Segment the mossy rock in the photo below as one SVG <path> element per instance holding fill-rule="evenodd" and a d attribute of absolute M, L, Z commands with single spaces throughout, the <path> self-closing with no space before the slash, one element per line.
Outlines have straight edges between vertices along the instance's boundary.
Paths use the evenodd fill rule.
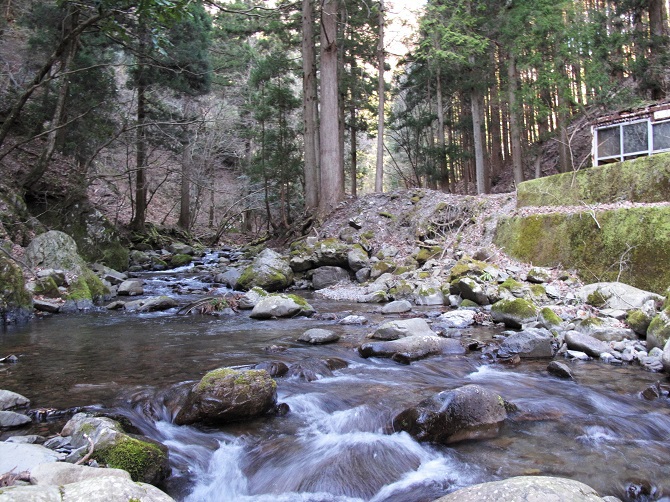
<path fill-rule="evenodd" d="M 633 331 L 638 335 L 645 336 L 652 320 L 652 316 L 640 309 L 630 310 L 627 314 L 626 322 Z"/>
<path fill-rule="evenodd" d="M 259 417 L 273 410 L 276 405 L 276 383 L 266 370 L 241 370 L 230 368 L 219 368 L 207 373 L 190 391 L 183 406 L 175 418 L 175 423 L 182 425 L 197 423 L 216 425 Z"/>
<path fill-rule="evenodd" d="M 479 308 L 479 304 L 473 301 L 468 299 L 464 299 L 460 304 L 460 308 Z"/>
<path fill-rule="evenodd" d="M 591 279 L 595 275 L 601 281 L 620 281 L 644 290 L 660 293 L 664 292 L 670 282 L 670 232 L 670 207 L 637 207 L 614 210 L 568 214 L 556 213 L 499 219 L 494 243 L 502 248 L 512 257 L 541 266 L 556 266 L 567 263 L 576 269 L 581 277 Z M 621 269 L 622 259 L 628 265 Z"/>
<path fill-rule="evenodd" d="M 25 288 L 25 282 L 22 270 L 10 259 L 0 254 L 0 312 L 3 324 L 9 324 L 28 319 L 32 314 L 33 303 L 32 296 Z"/>
<path fill-rule="evenodd" d="M 487 268 L 491 265 L 482 261 L 476 260 L 468 256 L 465 256 L 458 261 L 452 268 L 450 272 L 450 282 L 452 282 L 466 276 L 474 278 L 480 278 Z"/>
<path fill-rule="evenodd" d="M 545 328 L 550 330 L 557 327 L 561 325 L 562 320 L 550 307 L 545 307 L 540 310 L 539 316 L 539 320 L 541 321 Z"/>
<path fill-rule="evenodd" d="M 155 484 L 166 477 L 169 472 L 167 447 L 123 434 L 115 443 L 94 451 L 94 458 L 100 463 L 104 464 L 108 467 L 122 469 L 129 473 L 133 481 Z"/>
<path fill-rule="evenodd" d="M 538 307 L 526 300 L 519 298 L 512 300 L 501 300 L 492 305 L 491 312 L 491 316 L 494 322 L 502 322 L 508 327 L 520 329 L 525 324 L 537 320 L 539 312 Z"/>
<path fill-rule="evenodd" d="M 670 308 L 668 308 L 656 315 L 652 320 L 647 330 L 647 348 L 650 350 L 655 347 L 663 349 L 670 338 Z"/>
<path fill-rule="evenodd" d="M 442 254 L 444 250 L 441 246 L 432 246 L 427 248 L 423 246 L 414 257 L 419 265 L 425 264 L 428 260 L 433 259 L 439 258 Z"/>
<path fill-rule="evenodd" d="M 370 269 L 371 269 L 370 278 L 374 280 L 379 277 L 385 273 L 392 273 L 396 267 L 395 263 L 386 260 L 382 260 L 371 264 Z"/>
<path fill-rule="evenodd" d="M 664 153 L 629 161 L 602 166 L 530 180 L 519 184 L 517 191 L 517 206 L 579 206 L 585 204 L 611 203 L 623 200 L 634 202 L 661 202 L 670 200 L 670 153 Z"/>
<path fill-rule="evenodd" d="M 54 278 L 49 276 L 50 277 L 46 277 L 38 278 L 35 282 L 33 290 L 33 294 L 37 296 L 43 296 L 51 298 L 60 298 L 60 292 Z"/>
<path fill-rule="evenodd" d="M 67 293 L 64 299 L 75 301 L 89 300 L 94 302 L 102 300 L 105 296 L 109 294 L 109 290 L 97 275 L 87 268 L 74 281 L 69 284 Z"/>
<path fill-rule="evenodd" d="M 174 254 L 170 260 L 170 265 L 175 268 L 187 265 L 192 262 L 193 256 L 186 254 Z"/>

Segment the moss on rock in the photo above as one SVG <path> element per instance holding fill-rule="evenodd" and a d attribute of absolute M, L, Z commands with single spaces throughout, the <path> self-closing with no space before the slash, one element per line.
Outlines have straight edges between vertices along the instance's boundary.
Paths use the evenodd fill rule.
<path fill-rule="evenodd" d="M 172 256 L 170 260 L 170 265 L 173 267 L 179 267 L 184 266 L 190 263 L 193 259 L 193 257 L 187 254 L 177 254 Z"/>
<path fill-rule="evenodd" d="M 662 293 L 670 282 L 670 234 L 670 207 L 638 207 L 597 212 L 593 215 L 589 212 L 570 214 L 547 214 L 500 219 L 496 230 L 495 243 L 515 258 L 543 266 L 556 266 L 567 263 L 574 267 L 582 277 L 592 280 L 595 274 L 600 282 L 618 280 L 645 290 Z M 618 267 L 624 261 L 627 267 Z"/>
<path fill-rule="evenodd" d="M 125 435 L 116 442 L 99 450 L 95 451 L 94 458 L 99 462 L 106 464 L 108 467 L 122 469 L 126 471 L 130 474 L 133 481 L 140 482 L 155 482 L 156 477 L 156 473 L 162 471 L 167 461 L 167 453 L 156 445 L 148 442 L 139 440 L 129 436 Z"/>
<path fill-rule="evenodd" d="M 444 250 L 441 246 L 432 246 L 428 247 L 422 247 L 418 252 L 414 258 L 415 258 L 419 265 L 424 265 L 429 259 L 439 258 L 442 254 Z"/>
<path fill-rule="evenodd" d="M 529 301 L 519 298 L 512 300 L 501 300 L 492 305 L 491 311 L 491 315 L 494 322 L 503 322 L 506 326 L 514 328 L 521 328 L 523 324 L 536 320 L 538 315 L 538 308 Z"/>

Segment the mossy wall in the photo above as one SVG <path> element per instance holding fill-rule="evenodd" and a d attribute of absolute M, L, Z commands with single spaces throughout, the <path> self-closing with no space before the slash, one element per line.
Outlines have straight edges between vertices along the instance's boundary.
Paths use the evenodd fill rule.
<path fill-rule="evenodd" d="M 642 202 L 655 202 L 670 201 L 670 153 L 637 158 L 633 160 L 535 179 L 519 184 L 517 191 L 517 206 L 577 206 L 585 204 L 610 203 L 621 201 Z"/>
<path fill-rule="evenodd" d="M 670 207 L 647 207 L 595 212 L 595 219 L 589 211 L 572 214 L 550 214 L 500 219 L 496 230 L 495 243 L 515 258 L 541 266 L 559 266 L 576 270 L 585 282 L 613 281 L 618 280 L 639 288 L 663 294 L 670 284 Z"/>

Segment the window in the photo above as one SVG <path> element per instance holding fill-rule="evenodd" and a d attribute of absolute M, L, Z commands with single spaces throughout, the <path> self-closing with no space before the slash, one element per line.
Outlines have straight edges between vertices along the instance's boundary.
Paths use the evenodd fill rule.
<path fill-rule="evenodd" d="M 655 152 L 670 151 L 670 121 L 653 123 L 648 119 L 643 119 L 635 122 L 604 126 L 595 130 L 595 136 L 596 144 L 594 149 L 595 165 L 600 165 L 611 162 L 617 162 L 634 158 L 645 155 L 650 155 Z"/>

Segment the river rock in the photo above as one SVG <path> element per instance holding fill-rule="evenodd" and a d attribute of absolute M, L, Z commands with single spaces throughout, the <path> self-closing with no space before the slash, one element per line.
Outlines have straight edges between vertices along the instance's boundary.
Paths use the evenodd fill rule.
<path fill-rule="evenodd" d="M 50 313 L 54 314 L 60 312 L 63 303 L 57 301 L 35 298 L 33 301 L 33 306 L 35 310 L 42 312 Z"/>
<path fill-rule="evenodd" d="M 532 303 L 526 300 L 519 298 L 511 300 L 501 300 L 492 305 L 491 312 L 491 317 L 494 322 L 502 322 L 508 327 L 520 329 L 524 324 L 537 320 L 538 314 L 538 308 Z"/>
<path fill-rule="evenodd" d="M 31 318 L 33 314 L 33 299 L 32 294 L 25 288 L 25 280 L 22 269 L 8 257 L 0 254 L 0 284 L 3 286 L 0 289 L 0 315 L 2 324 L 12 324 L 25 321 Z"/>
<path fill-rule="evenodd" d="M 552 278 L 550 270 L 544 268 L 534 267 L 527 272 L 526 280 L 529 282 L 538 284 L 550 282 Z"/>
<path fill-rule="evenodd" d="M 238 280 L 237 286 L 244 291 L 255 287 L 259 287 L 269 292 L 285 289 L 293 283 L 294 278 L 293 271 L 289 265 L 280 254 L 270 249 L 265 249 L 253 260 L 252 264 L 245 268 L 242 272 Z"/>
<path fill-rule="evenodd" d="M 417 305 L 429 306 L 444 305 L 445 302 L 444 295 L 438 283 L 428 282 L 424 282 L 419 284 L 417 288 L 412 292 L 411 297 L 412 301 Z"/>
<path fill-rule="evenodd" d="M 315 290 L 323 289 L 345 281 L 348 282 L 350 278 L 349 274 L 345 269 L 335 266 L 323 266 L 313 270 L 312 281 L 312 285 Z"/>
<path fill-rule="evenodd" d="M 511 357 L 518 354 L 522 358 L 551 358 L 554 354 L 553 345 L 554 337 L 549 331 L 543 328 L 528 328 L 522 331 L 514 333 L 506 337 L 499 349 L 498 355 L 502 357 Z"/>
<path fill-rule="evenodd" d="M 440 327 L 461 329 L 473 325 L 475 322 L 476 311 L 461 309 L 442 313 L 437 320 Z"/>
<path fill-rule="evenodd" d="M 356 244 L 348 251 L 347 256 L 347 262 L 349 267 L 352 271 L 356 272 L 360 270 L 369 266 L 369 258 L 368 254 L 360 244 Z"/>
<path fill-rule="evenodd" d="M 541 502 L 560 502 L 564 501 L 577 502 L 600 502 L 604 501 L 594 489 L 580 482 L 568 479 L 545 476 L 520 476 L 503 480 L 479 484 L 460 489 L 436 500 L 435 502 L 499 502 L 503 500 L 510 501 Z"/>
<path fill-rule="evenodd" d="M 348 365 L 344 361 L 337 359 L 329 359 L 307 358 L 290 365 L 286 374 L 286 378 L 295 378 L 309 382 L 332 376 L 335 369 L 339 369 Z"/>
<path fill-rule="evenodd" d="M 17 501 L 30 502 L 126 502 L 130 501 L 145 502 L 175 502 L 172 498 L 157 488 L 149 484 L 135 482 L 130 479 L 112 475 L 107 475 L 72 483 L 60 485 L 49 485 L 15 486 L 4 488 L 0 494 L 0 502 L 12 502 Z M 110 471 L 110 469 L 94 469 L 98 471 Z"/>
<path fill-rule="evenodd" d="M 31 423 L 31 418 L 26 415 L 19 413 L 11 411 L 0 411 L 0 429 L 9 429 L 21 427 L 30 423 Z"/>
<path fill-rule="evenodd" d="M 230 268 L 224 272 L 216 275 L 214 281 L 220 283 L 232 289 L 237 289 L 237 284 L 241 274 L 240 268 Z"/>
<path fill-rule="evenodd" d="M 431 330 L 429 325 L 424 319 L 418 318 L 412 318 L 412 319 L 388 321 L 379 326 L 369 337 L 380 340 L 395 340 L 403 337 L 420 335 L 431 336 L 436 336 L 436 333 Z"/>
<path fill-rule="evenodd" d="M 266 414 L 276 406 L 276 383 L 265 370 L 238 370 L 230 368 L 220 368 L 209 372 L 190 391 L 183 406 L 175 417 L 175 423 L 179 425 L 198 423 L 214 425 L 253 418 Z"/>
<path fill-rule="evenodd" d="M 500 425 L 507 417 L 505 402 L 497 393 L 478 385 L 467 385 L 453 390 L 443 391 L 421 402 L 416 406 L 405 409 L 393 419 L 393 427 L 395 431 L 405 431 L 420 441 L 426 441 L 438 443 L 449 444 L 464 440 L 479 439 L 495 437 L 498 433 Z"/>
<path fill-rule="evenodd" d="M 547 367 L 547 371 L 551 374 L 560 378 L 569 379 L 573 380 L 573 375 L 569 367 L 564 363 L 557 361 L 551 361 Z"/>
<path fill-rule="evenodd" d="M 572 330 L 565 333 L 565 341 L 569 349 L 583 352 L 592 357 L 599 358 L 601 354 L 605 352 L 610 353 L 610 348 L 608 344 L 588 335 L 577 332 L 577 331 Z"/>
<path fill-rule="evenodd" d="M 439 354 L 464 354 L 465 350 L 458 340 L 440 337 L 433 333 L 433 335 L 418 335 L 408 336 L 398 339 L 386 341 L 367 342 L 361 345 L 358 349 L 359 354 L 364 358 L 371 357 L 390 357 L 395 361 L 400 363 L 407 364 L 412 361 Z"/>
<path fill-rule="evenodd" d="M 397 300 L 389 303 L 383 306 L 381 310 L 382 314 L 397 314 L 404 313 L 408 312 L 412 310 L 412 305 L 409 301 L 405 300 Z"/>
<path fill-rule="evenodd" d="M 298 341 L 306 343 L 315 344 L 324 344 L 336 342 L 340 339 L 340 336 L 334 332 L 330 330 L 323 329 L 317 328 L 312 328 L 303 333 L 298 339 Z"/>
<path fill-rule="evenodd" d="M 30 268 L 61 269 L 76 274 L 80 274 L 88 268 L 84 260 L 79 256 L 76 243 L 72 237 L 60 231 L 51 230 L 34 238 L 27 247 L 25 253 L 25 261 Z"/>
<path fill-rule="evenodd" d="M 331 238 L 316 242 L 314 249 L 316 262 L 314 266 L 318 267 L 327 265 L 331 265 L 343 267 L 348 266 L 348 261 L 349 245 L 335 238 Z"/>
<path fill-rule="evenodd" d="M 338 321 L 338 324 L 347 325 L 363 325 L 368 323 L 368 319 L 363 316 L 359 315 L 348 315 Z"/>
<path fill-rule="evenodd" d="M 670 338 L 670 307 L 668 307 L 653 318 L 647 330 L 647 347 L 650 349 L 654 347 L 663 348 Z"/>
<path fill-rule="evenodd" d="M 144 436 L 126 434 L 120 424 L 116 421 L 106 417 L 94 417 L 84 413 L 78 413 L 71 418 L 62 429 L 61 436 L 70 436 L 70 444 L 76 449 L 69 455 L 67 460 L 74 463 L 86 454 L 89 449 L 89 439 L 94 443 L 94 449 L 92 458 L 100 464 L 108 467 L 126 470 L 134 481 L 156 484 L 166 478 L 170 471 L 167 448 L 161 444 Z"/>
<path fill-rule="evenodd" d="M 147 298 L 125 303 L 124 307 L 126 311 L 143 312 L 164 311 L 178 306 L 178 302 L 173 298 L 163 295 L 159 296 Z"/>
<path fill-rule="evenodd" d="M 271 294 L 260 298 L 252 310 L 250 317 L 256 319 L 265 319 L 291 317 L 299 315 L 310 315 L 314 313 L 313 307 L 303 299 L 297 295 L 277 294 Z"/>
<path fill-rule="evenodd" d="M 0 442 L 0 473 L 4 473 L 12 471 L 16 473 L 24 471 L 30 471 L 38 465 L 44 463 L 61 461 L 65 456 L 43 446 L 34 444 L 25 444 L 5 442 Z"/>
<path fill-rule="evenodd" d="M 99 468 L 80 465 L 76 465 L 66 462 L 41 463 L 30 471 L 30 483 L 33 485 L 62 485 L 103 477 L 117 477 L 123 479 L 131 480 L 131 475 L 126 471 L 121 469 L 107 468 Z"/>
<path fill-rule="evenodd" d="M 663 367 L 663 369 L 666 373 L 670 373 L 670 339 L 665 345 L 663 351 L 663 353 L 661 359 Z"/>
<path fill-rule="evenodd" d="M 130 279 L 122 282 L 119 286 L 117 292 L 118 296 L 131 296 L 142 295 L 144 292 L 143 285 L 143 281 L 139 279 Z"/>
<path fill-rule="evenodd" d="M 284 376 L 288 371 L 288 366 L 284 362 L 280 361 L 264 361 L 254 366 L 253 369 L 259 370 L 263 370 L 267 371 L 269 375 L 273 378 L 280 377 Z"/>
<path fill-rule="evenodd" d="M 470 277 L 463 277 L 458 280 L 457 286 L 462 298 L 470 300 L 479 305 L 489 305 L 489 300 L 482 285 Z"/>
<path fill-rule="evenodd" d="M 0 390 L 0 410 L 11 410 L 17 408 L 22 408 L 30 406 L 30 400 L 23 396 L 17 393 L 7 390 Z"/>
<path fill-rule="evenodd" d="M 583 301 L 599 308 L 606 308 L 628 310 L 642 308 L 647 301 L 652 300 L 660 303 L 665 299 L 662 296 L 651 292 L 642 290 L 626 284 L 618 282 L 603 282 L 586 285 L 582 287 L 577 293 L 578 297 Z"/>

